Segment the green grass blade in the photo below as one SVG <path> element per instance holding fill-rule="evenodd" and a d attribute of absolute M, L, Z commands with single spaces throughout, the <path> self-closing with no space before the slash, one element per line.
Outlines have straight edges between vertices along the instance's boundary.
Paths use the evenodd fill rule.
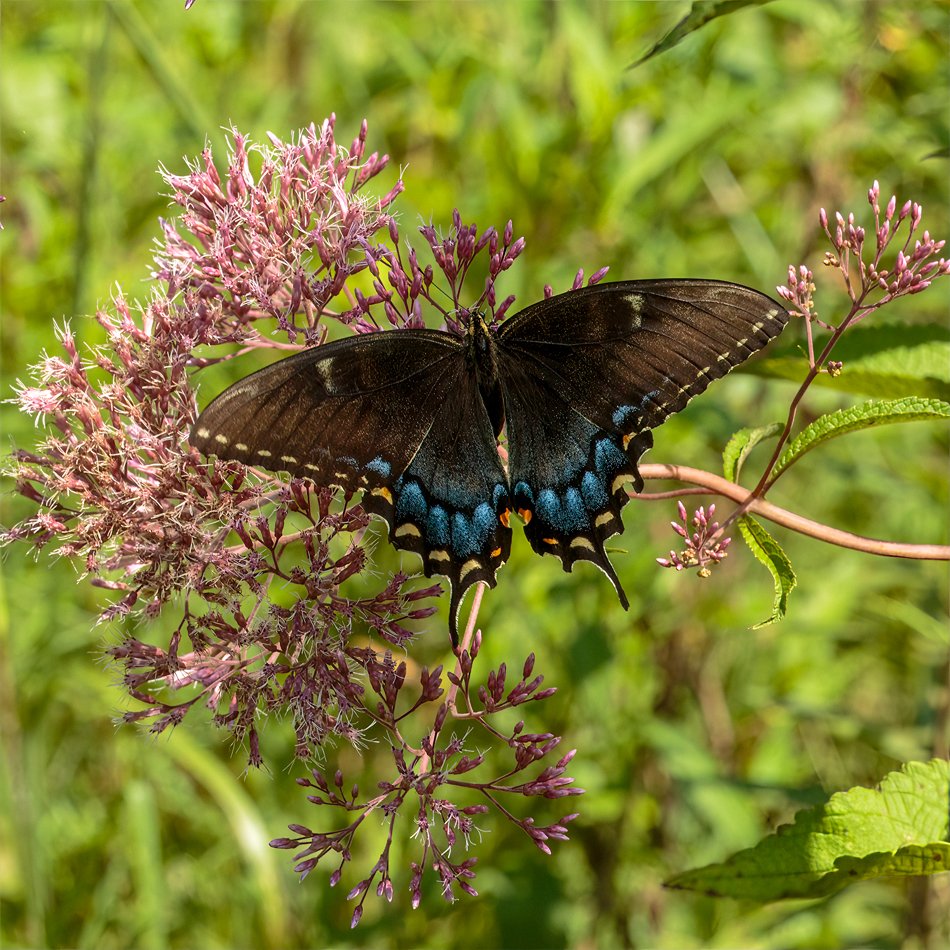
<path fill-rule="evenodd" d="M 267 935 L 266 947 L 286 947 L 287 902 L 282 885 L 287 876 L 281 870 L 280 854 L 268 846 L 274 830 L 265 826 L 259 811 L 246 789 L 234 781 L 234 775 L 218 760 L 213 758 L 179 729 L 167 747 L 170 757 L 182 768 L 187 771 L 214 801 L 227 820 L 231 834 L 241 849 L 246 865 L 242 873 L 251 875 L 255 882 L 255 891 L 259 896 L 257 911 L 261 919 L 261 932 Z"/>
<path fill-rule="evenodd" d="M 750 5 L 763 5 L 771 0 L 695 0 L 688 14 L 683 18 L 641 57 L 631 64 L 631 68 L 635 67 L 655 56 L 670 49 L 710 21 L 721 16 L 727 15 Z"/>

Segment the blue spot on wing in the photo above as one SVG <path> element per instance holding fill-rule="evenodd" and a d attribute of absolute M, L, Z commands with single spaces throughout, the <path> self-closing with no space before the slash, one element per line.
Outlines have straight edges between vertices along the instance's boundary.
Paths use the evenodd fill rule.
<path fill-rule="evenodd" d="M 409 521 L 416 524 L 424 523 L 428 510 L 428 506 L 422 490 L 418 483 L 414 481 L 409 481 L 400 487 L 398 484 L 394 486 L 398 492 L 395 505 L 397 522 Z"/>
<path fill-rule="evenodd" d="M 377 456 L 366 464 L 365 468 L 370 471 L 377 473 L 384 478 L 388 478 L 391 473 L 391 466 L 379 456 Z"/>
<path fill-rule="evenodd" d="M 566 523 L 571 526 L 566 529 L 570 531 L 582 531 L 589 528 L 590 524 L 580 490 L 570 486 L 566 491 L 561 507 Z"/>
<path fill-rule="evenodd" d="M 626 464 L 626 458 L 623 452 L 608 438 L 600 438 L 595 445 L 595 471 L 604 478 L 609 478 Z"/>
<path fill-rule="evenodd" d="M 475 534 L 465 514 L 458 512 L 453 515 L 452 524 L 452 551 L 458 558 L 465 558 L 477 552 L 479 547 L 476 541 Z"/>
<path fill-rule="evenodd" d="M 556 492 L 552 489 L 544 489 L 539 492 L 537 500 L 536 509 L 538 516 L 550 523 L 555 522 L 559 507 L 559 502 Z"/>
<path fill-rule="evenodd" d="M 604 483 L 592 472 L 588 471 L 584 473 L 581 484 L 581 491 L 585 505 L 589 511 L 599 511 L 607 507 L 609 503 L 609 498 Z"/>
<path fill-rule="evenodd" d="M 637 405 L 621 405 L 612 413 L 612 420 L 615 426 L 621 430 L 625 430 L 631 422 L 635 421 L 637 416 L 640 416 L 651 401 L 656 405 L 659 405 L 655 397 L 660 395 L 659 390 L 654 390 L 644 395 Z"/>
<path fill-rule="evenodd" d="M 481 538 L 481 542 L 483 545 L 490 535 L 495 526 L 496 520 L 496 515 L 494 509 L 487 503 L 483 502 L 475 510 L 472 516 L 472 522 L 476 535 Z"/>
<path fill-rule="evenodd" d="M 459 558 L 465 558 L 482 553 L 495 527 L 496 517 L 494 510 L 488 503 L 482 502 L 470 516 L 458 511 L 452 517 L 452 553 Z"/>
<path fill-rule="evenodd" d="M 448 513 L 442 506 L 436 505 L 430 509 L 426 525 L 426 538 L 429 544 L 435 547 L 447 547 L 450 542 L 450 531 Z"/>
<path fill-rule="evenodd" d="M 585 530 L 590 526 L 580 493 L 577 489 L 568 488 L 562 500 L 554 489 L 542 489 L 538 494 L 536 509 L 538 517 L 564 535 L 568 535 Z"/>
<path fill-rule="evenodd" d="M 528 505 L 533 507 L 535 503 L 535 495 L 530 485 L 523 481 L 519 481 L 515 485 L 513 491 L 514 497 L 520 501 L 527 501 Z"/>
<path fill-rule="evenodd" d="M 619 429 L 623 429 L 628 418 L 635 414 L 636 410 L 633 406 L 627 405 L 619 406 L 613 413 L 612 420 L 615 426 Z"/>

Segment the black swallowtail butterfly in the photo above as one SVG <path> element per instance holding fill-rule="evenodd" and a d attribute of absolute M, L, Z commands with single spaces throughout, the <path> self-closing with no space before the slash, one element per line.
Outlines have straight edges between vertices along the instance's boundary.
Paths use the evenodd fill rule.
<path fill-rule="evenodd" d="M 661 279 L 597 284 L 539 301 L 495 327 L 476 310 L 467 315 L 464 335 L 420 329 L 373 333 L 307 349 L 251 375 L 226 390 L 203 411 L 189 439 L 203 453 L 312 479 L 315 483 L 362 491 L 364 508 L 388 522 L 390 543 L 421 555 L 425 575 L 447 575 L 451 584 L 450 633 L 457 644 L 458 607 L 466 590 L 479 581 L 495 587 L 497 570 L 510 555 L 512 513 L 519 514 L 533 550 L 557 555 L 568 572 L 578 560 L 591 561 L 610 578 L 625 609 L 629 604 L 603 546 L 606 539 L 622 530 L 621 509 L 628 499 L 627 485 L 643 489 L 637 461 L 652 444 L 652 429 L 779 334 L 789 318 L 781 304 L 750 288 L 722 281 Z M 501 462 L 497 441 L 504 427 L 507 435 L 508 467 Z"/>

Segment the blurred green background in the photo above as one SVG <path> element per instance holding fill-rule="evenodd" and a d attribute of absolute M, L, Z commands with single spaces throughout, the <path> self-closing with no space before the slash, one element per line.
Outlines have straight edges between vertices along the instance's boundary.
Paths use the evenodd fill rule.
<path fill-rule="evenodd" d="M 123 630 L 95 625 L 102 599 L 68 564 L 15 547 L 4 550 L 0 616 L 0 943 L 28 947 L 761 947 L 922 946 L 921 924 L 939 925 L 950 904 L 946 879 L 931 886 L 866 882 L 828 900 L 758 907 L 662 890 L 663 877 L 749 846 L 804 805 L 945 748 L 948 646 L 945 565 L 879 560 L 779 532 L 800 579 L 785 623 L 751 631 L 771 608 L 771 581 L 739 544 L 709 582 L 659 571 L 652 560 L 672 545 L 673 503 L 630 504 L 614 561 L 633 603 L 625 614 L 600 573 L 531 556 L 522 538 L 481 612 L 488 660 L 517 668 L 532 649 L 547 683 L 561 687 L 537 720 L 580 750 L 571 770 L 588 795 L 569 803 L 583 814 L 549 859 L 492 815 L 478 848 L 480 897 L 448 907 L 431 888 L 419 911 L 409 912 L 407 836 L 398 849 L 395 905 L 371 898 L 358 931 L 348 930 L 354 874 L 330 892 L 321 869 L 299 887 L 286 855 L 265 846 L 291 821 L 316 822 L 295 785 L 290 725 L 273 721 L 263 731 L 270 773 L 242 775 L 245 758 L 199 717 L 158 740 L 111 724 L 123 693 L 98 653 Z M 791 261 L 814 264 L 825 317 L 841 313 L 842 296 L 820 264 L 819 206 L 864 212 L 869 183 L 925 204 L 925 223 L 936 236 L 949 233 L 947 160 L 928 156 L 947 147 L 950 8 L 944 3 L 779 1 L 722 18 L 633 71 L 626 68 L 689 10 L 686 3 L 422 3 L 218 2 L 161 2 L 5 3 L 2 38 L 2 354 L 4 395 L 45 347 L 54 350 L 53 321 L 69 317 L 80 341 L 102 339 L 90 315 L 118 286 L 144 298 L 158 216 L 170 213 L 155 167 L 178 170 L 208 142 L 224 161 L 223 125 L 282 137 L 335 111 L 342 142 L 368 118 L 371 144 L 405 169 L 407 190 L 398 203 L 404 228 L 421 219 L 448 226 L 453 206 L 483 227 L 511 219 L 529 247 L 502 287 L 530 303 L 547 281 L 564 290 L 577 269 L 610 265 L 612 278 L 692 275 L 735 280 L 772 291 Z M 772 500 L 817 520 L 874 537 L 947 544 L 947 430 L 935 423 L 867 432 L 820 449 L 783 479 Z M 736 428 L 779 419 L 795 387 L 735 374 L 661 429 L 649 458 L 719 471 L 721 447 Z M 888 320 L 946 321 L 950 281 L 891 309 Z M 30 446 L 37 436 L 31 421 L 2 406 L 3 446 Z M 419 662 L 446 662 L 444 618 L 435 617 L 418 651 Z M 348 777 L 372 784 L 375 751 L 342 754 Z M 5 491 L 1 521 L 9 526 L 31 507 Z M 827 389 L 809 403 L 811 413 L 851 401 Z M 547 823 L 570 808 L 530 811 Z M 393 569 L 398 557 L 383 547 L 382 568 Z M 376 851 L 354 864 L 366 873 Z"/>

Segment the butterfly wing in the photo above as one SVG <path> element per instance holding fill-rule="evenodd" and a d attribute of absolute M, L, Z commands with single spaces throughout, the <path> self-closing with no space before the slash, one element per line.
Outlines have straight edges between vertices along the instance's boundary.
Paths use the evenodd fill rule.
<path fill-rule="evenodd" d="M 508 436 L 513 507 L 528 514 L 525 533 L 536 552 L 557 554 L 566 571 L 578 560 L 591 560 L 611 579 L 625 607 L 626 599 L 604 550 L 604 540 L 623 529 L 619 512 L 628 499 L 625 483 L 643 489 L 636 462 L 652 444 L 652 429 L 779 334 L 789 317 L 779 303 L 752 289 L 725 282 L 697 280 L 647 280 L 597 285 L 540 301 L 513 317 L 498 335 Z"/>
<path fill-rule="evenodd" d="M 653 443 L 649 431 L 637 437 L 626 452 L 620 439 L 593 422 L 574 406 L 565 391 L 539 375 L 531 364 L 502 355 L 501 362 L 508 441 L 512 505 L 525 522 L 525 533 L 535 552 L 557 554 L 567 572 L 577 560 L 590 560 L 610 578 L 625 609 L 629 604 L 604 550 L 604 540 L 623 529 L 619 512 L 628 499 L 623 485 L 639 479 L 635 461 Z"/>
<path fill-rule="evenodd" d="M 491 423 L 459 340 L 447 334 L 419 329 L 356 337 L 303 351 L 257 372 L 226 390 L 200 414 L 189 439 L 201 452 L 310 478 L 318 484 L 364 491 L 363 506 L 388 522 L 391 544 L 421 555 L 425 574 L 447 575 L 452 587 L 450 627 L 455 640 L 458 608 L 465 591 L 478 580 L 495 585 L 495 571 L 509 557 L 510 531 L 498 518 L 507 508 L 507 480 L 499 459 Z"/>

